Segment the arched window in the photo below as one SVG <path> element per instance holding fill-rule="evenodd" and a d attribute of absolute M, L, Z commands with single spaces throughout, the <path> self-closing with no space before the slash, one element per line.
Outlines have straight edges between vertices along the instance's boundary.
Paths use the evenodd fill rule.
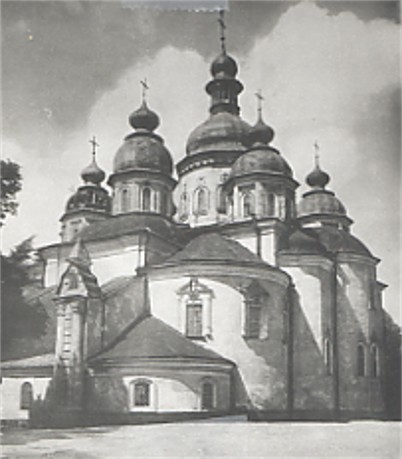
<path fill-rule="evenodd" d="M 371 368 L 371 376 L 376 377 L 378 377 L 380 368 L 379 367 L 379 350 L 377 344 L 373 343 L 371 346 L 370 352 Z"/>
<path fill-rule="evenodd" d="M 332 344 L 330 339 L 329 338 L 325 338 L 324 343 L 324 361 L 328 375 L 332 374 Z"/>
<path fill-rule="evenodd" d="M 29 382 L 24 382 L 21 387 L 20 398 L 20 408 L 23 409 L 30 409 L 33 401 L 33 388 L 31 383 Z"/>
<path fill-rule="evenodd" d="M 214 384 L 210 381 L 205 381 L 202 385 L 201 404 L 201 408 L 204 410 L 210 410 L 214 408 L 215 406 L 215 393 L 214 395 L 215 389 Z"/>
<path fill-rule="evenodd" d="M 267 215 L 270 216 L 274 216 L 275 214 L 275 194 L 273 193 L 268 193 L 267 196 Z"/>
<path fill-rule="evenodd" d="M 151 191 L 150 187 L 146 186 L 148 187 L 144 187 L 142 191 L 142 210 L 145 211 L 150 211 L 151 209 Z"/>
<path fill-rule="evenodd" d="M 243 217 L 250 217 L 254 215 L 255 211 L 254 206 L 255 208 L 254 201 L 254 194 L 250 191 L 248 191 L 243 194 L 242 201 L 242 209 Z"/>
<path fill-rule="evenodd" d="M 124 213 L 128 212 L 130 207 L 130 201 L 129 190 L 126 188 L 124 188 L 121 193 L 121 211 Z"/>
<path fill-rule="evenodd" d="M 360 343 L 359 343 L 357 347 L 357 375 L 360 376 L 365 376 L 366 372 L 365 363 L 365 348 L 364 344 Z"/>
<path fill-rule="evenodd" d="M 132 403 L 134 407 L 149 407 L 151 403 L 151 382 L 146 380 L 140 380 L 132 382 Z"/>
<path fill-rule="evenodd" d="M 222 185 L 218 185 L 216 191 L 216 207 L 218 212 L 223 214 L 226 213 L 226 200 L 225 196 L 223 192 Z"/>
<path fill-rule="evenodd" d="M 186 190 L 184 190 L 181 195 L 180 197 L 179 208 L 179 217 L 182 221 L 183 220 L 187 219 L 188 216 L 189 204 L 188 194 Z"/>
<path fill-rule="evenodd" d="M 195 209 L 194 207 L 195 214 L 200 215 L 207 215 L 208 213 L 209 201 L 209 193 L 207 188 L 205 187 L 201 187 L 197 189 L 196 188 L 194 195 L 194 203 Z"/>

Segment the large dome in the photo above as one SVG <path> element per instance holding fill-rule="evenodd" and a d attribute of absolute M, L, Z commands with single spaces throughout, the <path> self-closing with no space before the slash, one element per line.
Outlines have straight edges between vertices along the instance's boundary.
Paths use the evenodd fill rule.
<path fill-rule="evenodd" d="M 244 144 L 250 125 L 241 119 L 238 115 L 223 111 L 211 115 L 209 119 L 196 128 L 189 136 L 186 149 L 188 156 L 202 152 L 211 151 L 239 151 L 243 152 L 245 149 Z"/>
<path fill-rule="evenodd" d="M 291 168 L 277 150 L 271 147 L 262 145 L 253 147 L 249 151 L 238 158 L 232 166 L 231 175 L 233 177 L 239 177 L 256 173 L 272 174 L 277 175 L 284 175 L 290 177 L 293 175 Z"/>
<path fill-rule="evenodd" d="M 315 189 L 304 194 L 302 199 L 299 204 L 298 209 L 298 217 L 302 217 L 314 215 L 346 216 L 346 210 L 340 200 L 336 198 L 333 192 L 322 189 Z"/>
<path fill-rule="evenodd" d="M 164 174 L 171 175 L 173 166 L 171 155 L 163 144 L 163 140 L 157 135 L 151 132 L 144 130 L 138 130 L 138 131 L 126 137 L 124 142 L 117 152 L 114 159 L 114 165 L 113 169 L 115 173 L 136 169 L 143 170 L 150 170 Z"/>

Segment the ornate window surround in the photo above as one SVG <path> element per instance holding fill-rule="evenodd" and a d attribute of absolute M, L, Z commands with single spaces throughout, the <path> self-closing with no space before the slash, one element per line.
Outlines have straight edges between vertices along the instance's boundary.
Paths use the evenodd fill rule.
<path fill-rule="evenodd" d="M 212 337 L 212 301 L 214 297 L 214 291 L 207 286 L 199 282 L 198 278 L 192 276 L 189 281 L 176 292 L 178 296 L 178 329 L 186 336 L 187 312 L 187 306 L 190 304 L 201 304 L 202 310 L 202 332 L 199 338 L 204 339 Z M 197 337 L 188 337 L 192 339 Z"/>

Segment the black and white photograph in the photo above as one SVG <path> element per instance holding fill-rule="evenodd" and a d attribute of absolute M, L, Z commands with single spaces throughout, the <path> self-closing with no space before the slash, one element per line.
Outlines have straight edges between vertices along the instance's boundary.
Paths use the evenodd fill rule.
<path fill-rule="evenodd" d="M 1 0 L 1 364 L 0 387 L 1 457 L 5 459 L 235 458 L 354 458 L 397 459 L 401 457 L 401 311 L 400 307 L 401 173 L 401 3 L 396 0 L 108 0 Z"/>

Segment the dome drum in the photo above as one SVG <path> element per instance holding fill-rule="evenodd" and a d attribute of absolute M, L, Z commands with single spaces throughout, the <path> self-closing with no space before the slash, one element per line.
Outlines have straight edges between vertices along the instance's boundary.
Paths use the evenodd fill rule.
<path fill-rule="evenodd" d="M 110 198 L 106 190 L 98 186 L 88 185 L 83 185 L 67 201 L 65 213 L 61 219 L 62 221 L 66 215 L 80 211 L 88 211 L 109 214 L 111 209 L 111 203 Z"/>

